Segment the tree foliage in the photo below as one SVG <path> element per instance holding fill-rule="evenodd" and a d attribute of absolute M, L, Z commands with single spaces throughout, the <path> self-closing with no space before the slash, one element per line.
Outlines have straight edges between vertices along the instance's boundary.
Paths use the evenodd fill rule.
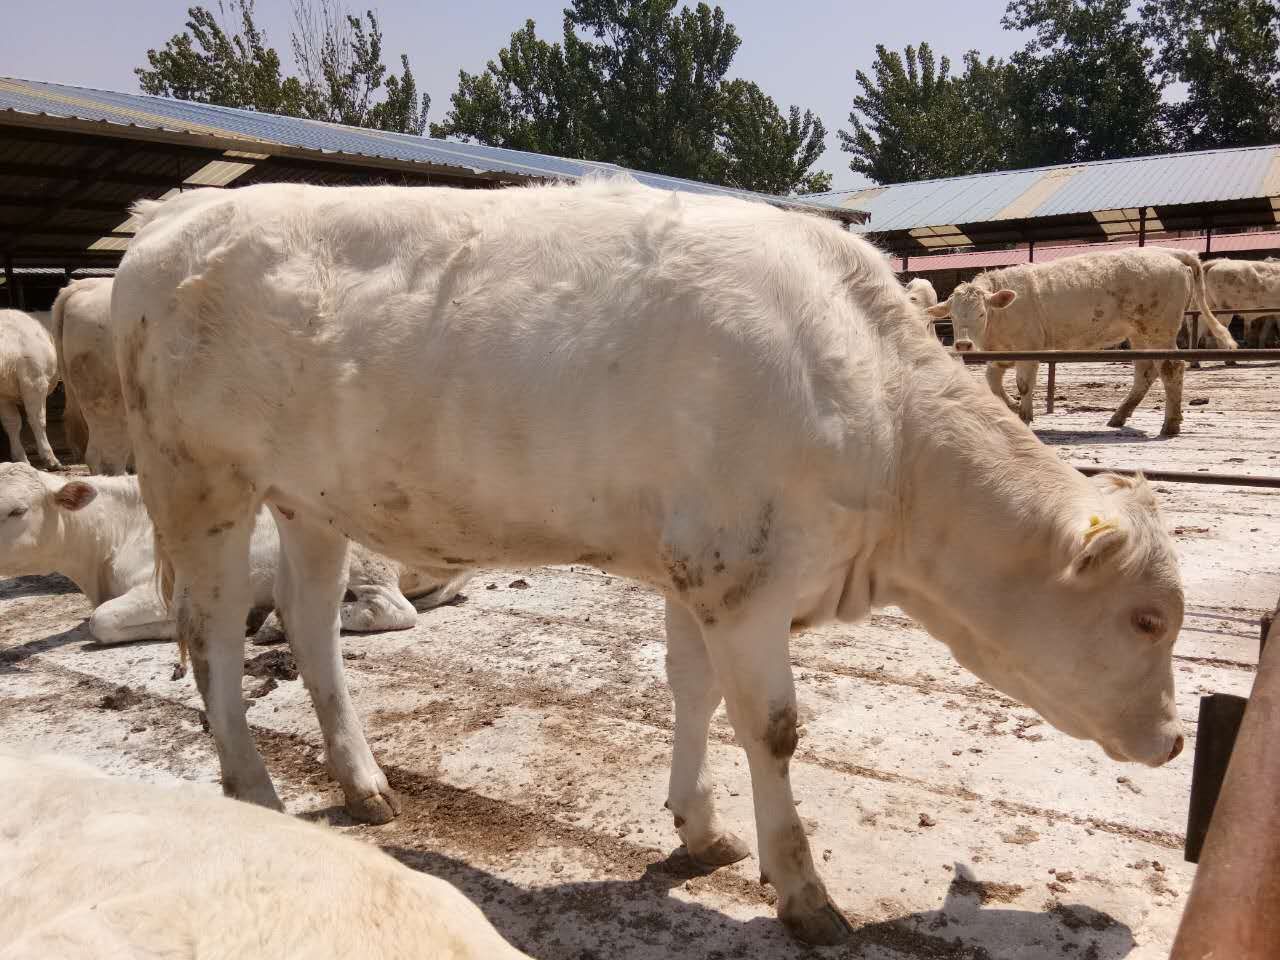
<path fill-rule="evenodd" d="M 926 42 L 898 53 L 879 47 L 870 76 L 858 71 L 849 131 L 839 131 L 843 149 L 853 155 L 849 167 L 882 183 L 1013 168 L 1142 155 L 1167 151 L 1280 142 L 1280 5 L 1273 0 L 1010 0 L 1001 23 L 1006 29 L 1030 32 L 1031 39 L 1005 62 L 968 52 L 963 74 L 952 75 L 947 57 L 936 59 Z"/>
<path fill-rule="evenodd" d="M 720 7 L 681 7 L 677 0 L 574 0 L 565 12 L 560 42 L 541 41 L 531 20 L 511 36 L 509 44 L 477 75 L 461 70 L 450 113 L 431 133 L 489 144 L 616 163 L 647 171 L 774 192 L 821 188 L 829 181 L 808 171 L 820 153 L 825 129 L 815 114 L 792 106 L 785 115 L 756 84 L 727 77 L 741 40 Z"/>
<path fill-rule="evenodd" d="M 1036 37 L 1010 59 L 1008 96 L 1016 124 L 1006 152 L 1012 165 L 1021 167 L 1141 155 L 1166 150 L 1162 127 L 1161 84 L 1153 77 L 1153 55 L 1144 42 L 1144 26 L 1128 17 L 1130 0 L 1011 0 L 1002 23 L 1007 29 L 1034 30 Z"/>
<path fill-rule="evenodd" d="M 420 133 L 425 129 L 429 97 L 419 95 L 407 56 L 401 56 L 401 74 L 390 73 L 382 60 L 382 33 L 374 13 L 368 12 L 363 20 L 348 13 L 336 0 L 293 0 L 294 26 L 290 41 L 302 76 L 282 76 L 280 57 L 254 19 L 254 0 L 219 0 L 216 12 L 200 5 L 189 8 L 185 31 L 173 36 L 162 49 L 147 51 L 148 66 L 135 69 L 142 90 L 149 94 L 401 132 Z"/>
<path fill-rule="evenodd" d="M 902 54 L 877 45 L 871 77 L 859 69 L 854 76 L 862 91 L 855 96 L 849 119 L 853 132 L 838 131 L 843 150 L 853 154 L 850 168 L 881 183 L 944 177 L 993 168 L 1003 160 L 1000 148 L 1005 122 L 1007 67 L 995 59 L 982 60 L 974 51 L 965 56 L 965 73 L 953 77 L 949 57 L 936 58 L 928 42 L 906 47 Z"/>
<path fill-rule="evenodd" d="M 1163 81 L 1187 84 L 1186 98 L 1167 107 L 1166 127 L 1170 141 L 1186 149 L 1195 149 L 1268 144 L 1280 141 L 1280 6 L 1273 0 L 1146 0 L 1140 10 L 1149 38 L 1159 51 L 1155 62 Z"/>

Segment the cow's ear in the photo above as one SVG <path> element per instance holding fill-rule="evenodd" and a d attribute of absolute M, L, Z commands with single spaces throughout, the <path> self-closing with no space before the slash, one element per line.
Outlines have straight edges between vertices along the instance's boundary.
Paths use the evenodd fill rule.
<path fill-rule="evenodd" d="M 80 481 L 70 481 L 53 494 L 53 499 L 61 507 L 70 511 L 77 511 L 85 507 L 97 497 L 97 489 L 90 484 Z"/>
<path fill-rule="evenodd" d="M 1074 576 L 1082 576 L 1091 571 L 1096 569 L 1109 557 L 1125 543 L 1126 534 L 1116 522 L 1103 519 L 1097 516 L 1091 516 L 1089 525 L 1083 533 L 1081 545 L 1072 562 L 1071 570 Z"/>
<path fill-rule="evenodd" d="M 996 309 L 1002 309 L 1007 307 L 1016 300 L 1017 295 L 1013 290 L 1003 289 L 987 295 L 986 294 L 985 301 L 988 307 Z"/>
<path fill-rule="evenodd" d="M 943 319 L 949 317 L 951 308 L 949 299 L 930 307 L 926 308 L 925 312 L 934 318 Z"/>

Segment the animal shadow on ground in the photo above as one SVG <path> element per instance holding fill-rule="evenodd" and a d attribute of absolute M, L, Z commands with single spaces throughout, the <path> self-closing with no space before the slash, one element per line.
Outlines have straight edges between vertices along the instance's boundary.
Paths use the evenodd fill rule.
<path fill-rule="evenodd" d="M 58 574 L 35 576 L 22 576 L 0 580 L 0 600 L 9 600 L 23 597 L 59 595 L 79 592 L 79 588 L 70 580 Z"/>
<path fill-rule="evenodd" d="M 662 956 L 716 960 L 747 957 L 780 960 L 898 956 L 953 960 L 1027 960 L 1069 953 L 1080 960 L 1120 960 L 1136 946 L 1130 928 L 1109 915 L 1086 906 L 1048 901 L 1042 911 L 991 908 L 987 905 L 1022 893 L 1020 888 L 978 881 L 967 867 L 958 863 L 941 907 L 877 922 L 850 915 L 855 930 L 849 942 L 833 948 L 810 948 L 791 939 L 765 904 L 766 887 L 752 909 L 767 914 L 743 920 L 697 902 L 701 879 L 714 890 L 717 877 L 693 862 L 682 846 L 664 857 L 656 849 L 637 875 L 627 878 L 543 883 L 528 887 L 510 882 L 481 868 L 431 850 L 384 843 L 382 849 L 410 868 L 447 880 L 469 897 L 512 944 L 540 960 L 607 960 Z M 345 826 L 353 823 L 338 806 L 303 814 L 308 818 Z M 514 852 L 507 855 L 518 866 L 521 854 Z M 692 889 L 673 893 L 688 883 Z"/>
<path fill-rule="evenodd" d="M 1166 442 L 1172 438 L 1126 426 L 1121 428 L 1109 428 L 1101 430 L 1034 429 L 1036 435 L 1045 445 L 1058 446 L 1126 444 L 1136 441 L 1155 442 Z"/>
<path fill-rule="evenodd" d="M 31 640 L 26 642 L 0 651 L 0 674 L 11 673 L 21 669 L 20 664 L 31 657 L 77 642 L 88 648 L 91 644 L 91 638 L 88 632 L 87 620 L 68 630 Z"/>

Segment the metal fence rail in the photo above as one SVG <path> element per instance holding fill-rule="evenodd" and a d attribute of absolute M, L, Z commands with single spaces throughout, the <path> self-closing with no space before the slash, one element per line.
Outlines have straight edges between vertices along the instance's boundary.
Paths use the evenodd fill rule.
<path fill-rule="evenodd" d="M 1222 474 L 1203 472 L 1187 472 L 1072 465 L 1077 471 L 1087 476 L 1092 476 L 1105 473 L 1112 473 L 1130 476 L 1140 473 L 1148 480 L 1159 482 L 1188 483 L 1212 485 L 1223 485 L 1280 489 L 1280 478 L 1262 476 Z"/>
<path fill-rule="evenodd" d="M 1167 360 L 1280 360 L 1280 349 L 1241 349 L 1233 350 L 1212 349 L 1198 350 L 1123 350 L 1063 351 L 1046 350 L 1032 351 L 953 351 L 955 356 L 967 363 L 1034 361 L 1045 363 L 1105 362 L 1128 363 L 1144 360 L 1158 361 Z"/>

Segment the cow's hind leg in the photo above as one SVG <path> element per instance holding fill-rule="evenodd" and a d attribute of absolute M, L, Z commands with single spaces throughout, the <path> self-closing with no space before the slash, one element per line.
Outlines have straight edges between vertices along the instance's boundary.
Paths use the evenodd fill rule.
<path fill-rule="evenodd" d="M 48 468 L 59 468 L 61 465 L 48 440 L 46 426 L 46 398 L 50 391 L 48 381 L 23 382 L 21 386 L 22 401 L 28 421 L 33 433 L 38 454 Z"/>
<path fill-rule="evenodd" d="M 710 662 L 700 627 L 688 610 L 669 599 L 666 604 L 667 672 L 675 706 L 675 722 L 672 763 L 667 804 L 674 817 L 675 826 L 691 858 L 704 865 L 715 867 L 739 861 L 749 854 L 748 847 L 740 838 L 724 830 L 714 806 L 713 787 L 706 768 L 707 740 L 712 717 L 722 698 L 720 687 Z"/>
<path fill-rule="evenodd" d="M 0 400 L 0 420 L 9 443 L 11 459 L 16 462 L 29 463 L 21 437 L 22 417 L 17 404 L 6 400 Z"/>
<path fill-rule="evenodd" d="M 1144 360 L 1134 362 L 1133 382 L 1129 393 L 1108 422 L 1108 426 L 1115 427 L 1122 427 L 1141 401 L 1145 397 L 1156 377 L 1155 365 L 1153 361 Z"/>
<path fill-rule="evenodd" d="M 326 746 L 326 757 L 331 772 L 342 786 L 348 812 L 357 819 L 374 823 L 388 823 L 399 811 L 399 802 L 372 755 L 346 685 L 339 643 L 339 609 L 346 585 L 348 541 L 333 529 L 309 522 L 300 515 L 288 520 L 274 510 L 280 535 L 280 558 L 275 585 L 276 602 L 292 650 L 318 716 Z"/>
<path fill-rule="evenodd" d="M 1183 396 L 1184 361 L 1160 361 L 1159 374 L 1165 390 L 1165 416 L 1161 431 L 1161 436 L 1175 436 L 1179 434 L 1183 417 Z"/>
<path fill-rule="evenodd" d="M 743 603 L 718 623 L 704 628 L 704 637 L 738 741 L 746 752 L 751 774 L 762 877 L 778 891 L 778 916 L 797 939 L 814 944 L 831 944 L 845 941 L 853 929 L 830 899 L 814 866 L 806 834 L 795 809 L 788 770 L 798 739 L 796 700 L 788 653 L 790 623 L 795 594 L 793 578 L 778 574 L 743 602 L 734 590 L 725 605 Z"/>
<path fill-rule="evenodd" d="M 248 560 L 254 510 L 246 495 L 242 506 L 232 506 L 225 499 L 216 510 L 206 496 L 198 513 L 186 512 L 177 520 L 173 504 L 193 505 L 199 497 L 173 499 L 174 487 L 152 473 L 152 484 L 159 499 L 165 500 L 156 522 L 175 570 L 175 610 L 177 638 L 191 656 L 197 686 L 204 700 L 208 722 L 220 758 L 223 792 L 228 796 L 277 810 L 283 808 L 256 747 L 246 719 L 242 690 L 245 616 L 250 604 Z"/>

